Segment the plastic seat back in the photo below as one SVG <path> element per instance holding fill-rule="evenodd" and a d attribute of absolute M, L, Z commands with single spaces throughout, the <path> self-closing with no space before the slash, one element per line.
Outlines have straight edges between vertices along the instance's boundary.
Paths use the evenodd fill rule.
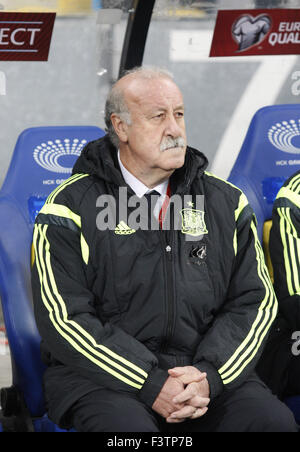
<path fill-rule="evenodd" d="M 300 105 L 295 103 L 290 105 L 275 105 L 262 108 L 256 113 L 252 120 L 242 147 L 228 180 L 244 191 L 256 215 L 258 223 L 258 233 L 261 240 L 264 222 L 271 219 L 273 203 L 278 192 L 284 182 L 288 178 L 300 168 Z"/>
<path fill-rule="evenodd" d="M 252 120 L 240 152 L 229 177 L 229 181 L 243 190 L 255 212 L 258 223 L 258 234 L 263 245 L 271 279 L 273 275 L 273 270 L 268 251 L 268 244 L 273 205 L 277 194 L 284 182 L 300 168 L 300 104 L 294 104 L 290 105 L 279 105 L 269 106 L 258 110 Z M 300 424 L 300 395 L 288 398 L 285 402 L 293 412 L 297 423 Z"/>
<path fill-rule="evenodd" d="M 10 348 L 12 363 L 13 385 L 17 387 L 24 398 L 31 416 L 42 416 L 45 412 L 44 399 L 42 389 L 42 376 L 44 368 L 40 358 L 40 338 L 33 315 L 30 276 L 30 256 L 34 219 L 47 197 L 59 184 L 70 176 L 72 168 L 82 149 L 87 142 L 100 138 L 104 133 L 100 128 L 92 126 L 68 126 L 66 127 L 47 127 L 31 128 L 24 131 L 18 139 L 6 177 L 0 192 L 0 293 L 5 325 Z"/>

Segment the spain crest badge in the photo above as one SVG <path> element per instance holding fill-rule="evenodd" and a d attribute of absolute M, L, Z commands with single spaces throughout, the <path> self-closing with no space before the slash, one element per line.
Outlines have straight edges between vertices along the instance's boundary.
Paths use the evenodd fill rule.
<path fill-rule="evenodd" d="M 200 236 L 208 233 L 204 219 L 205 212 L 201 210 L 198 210 L 190 208 L 184 208 L 180 213 L 182 217 L 182 227 L 181 232 L 188 235 L 195 236 Z"/>

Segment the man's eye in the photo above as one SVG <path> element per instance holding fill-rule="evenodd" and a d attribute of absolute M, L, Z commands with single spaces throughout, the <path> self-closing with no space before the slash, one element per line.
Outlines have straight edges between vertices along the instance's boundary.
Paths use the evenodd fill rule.
<path fill-rule="evenodd" d="M 177 116 L 179 118 L 184 117 L 184 113 L 182 112 L 176 112 L 175 116 L 176 114 L 176 118 Z"/>

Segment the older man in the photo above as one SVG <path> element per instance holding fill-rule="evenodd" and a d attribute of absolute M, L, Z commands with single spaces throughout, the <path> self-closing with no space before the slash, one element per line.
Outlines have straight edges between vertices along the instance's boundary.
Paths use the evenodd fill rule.
<path fill-rule="evenodd" d="M 52 193 L 37 218 L 34 233 L 36 257 L 32 278 L 36 319 L 42 338 L 42 350 L 47 369 L 45 373 L 45 393 L 50 417 L 62 426 L 73 426 L 80 431 L 297 431 L 292 415 L 267 389 L 253 372 L 269 329 L 276 315 L 277 304 L 264 262 L 251 208 L 241 191 L 206 172 L 207 160 L 199 151 L 186 146 L 183 96 L 169 73 L 155 68 L 138 68 L 128 73 L 113 86 L 106 105 L 108 136 L 87 145 L 76 163 L 72 176 Z M 139 208 L 137 199 L 144 208 L 151 195 L 150 209 Z M 142 221 L 150 214 L 151 222 Z"/>

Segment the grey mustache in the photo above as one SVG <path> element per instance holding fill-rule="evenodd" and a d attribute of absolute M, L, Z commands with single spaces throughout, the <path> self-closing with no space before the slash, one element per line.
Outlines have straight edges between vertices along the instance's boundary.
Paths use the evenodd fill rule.
<path fill-rule="evenodd" d="M 168 150 L 166 149 L 177 147 L 184 147 L 186 146 L 185 139 L 182 137 L 179 137 L 175 138 L 167 138 L 161 143 L 160 148 L 161 151 Z"/>

